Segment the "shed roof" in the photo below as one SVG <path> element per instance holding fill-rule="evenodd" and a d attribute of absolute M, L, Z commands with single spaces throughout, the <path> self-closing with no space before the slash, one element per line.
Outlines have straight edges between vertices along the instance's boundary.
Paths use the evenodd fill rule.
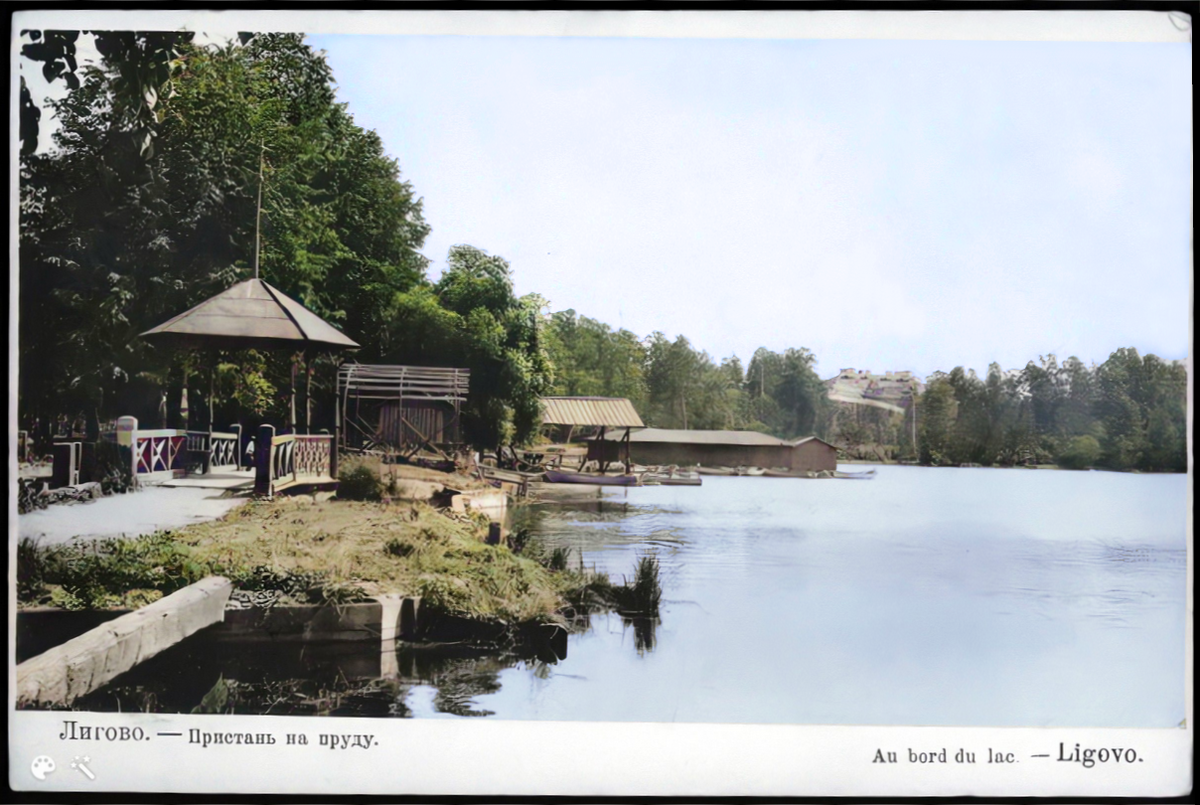
<path fill-rule="evenodd" d="M 574 426 L 599 426 L 625 428 L 644 428 L 643 423 L 630 401 L 625 398 L 591 397 L 541 397 L 543 412 L 543 424 Z"/>
<path fill-rule="evenodd" d="M 358 344 L 297 302 L 264 281 L 256 278 L 244 281 L 184 312 L 142 334 L 151 341 L 177 347 L 252 348 L 261 349 L 284 348 L 300 349 L 309 346 L 325 349 L 355 349 Z"/>
<path fill-rule="evenodd" d="M 713 444 L 747 446 L 765 446 L 790 447 L 791 443 L 768 434 L 754 431 L 710 430 L 692 430 L 645 428 L 630 435 L 630 442 L 651 443 L 703 444 Z M 605 439 L 618 440 L 625 438 L 625 430 L 607 432 Z"/>
<path fill-rule="evenodd" d="M 809 436 L 793 440 L 788 443 L 795 447 L 810 442 L 817 442 L 833 449 L 836 450 L 836 446 L 816 436 Z"/>

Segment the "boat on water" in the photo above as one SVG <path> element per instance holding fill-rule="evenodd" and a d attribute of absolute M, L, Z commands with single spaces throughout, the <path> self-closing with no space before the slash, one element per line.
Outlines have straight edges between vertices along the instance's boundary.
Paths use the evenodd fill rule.
<path fill-rule="evenodd" d="M 701 466 L 697 468 L 697 472 L 701 475 L 732 476 L 737 472 L 733 468 L 725 467 L 707 467 Z"/>
<path fill-rule="evenodd" d="M 692 486 L 698 486 L 702 485 L 702 480 L 698 473 L 691 473 L 677 472 L 673 473 L 663 472 L 650 472 L 643 476 L 643 483 L 649 484 L 653 483 L 661 485 Z"/>
<path fill-rule="evenodd" d="M 817 471 L 797 471 L 778 469 L 768 469 L 765 474 L 767 477 L 782 478 L 827 479 L 845 479 L 868 480 L 873 478 L 875 474 L 875 469 L 861 472 L 848 472 L 823 470 Z"/>
<path fill-rule="evenodd" d="M 547 483 L 563 483 L 614 486 L 636 486 L 642 484 L 639 476 L 630 474 L 622 475 L 609 475 L 578 472 L 570 472 L 558 470 L 546 470 L 543 477 Z"/>
<path fill-rule="evenodd" d="M 735 474 L 739 476 L 746 476 L 757 477 L 765 475 L 766 472 L 765 468 L 755 467 L 746 467 L 742 466 L 735 469 Z"/>

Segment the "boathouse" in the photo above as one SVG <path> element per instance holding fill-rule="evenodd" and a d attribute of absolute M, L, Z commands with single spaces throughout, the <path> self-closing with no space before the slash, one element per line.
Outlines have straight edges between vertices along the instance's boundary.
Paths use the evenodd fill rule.
<path fill-rule="evenodd" d="M 596 458 L 602 469 L 607 469 L 608 462 L 630 461 L 628 448 L 630 435 L 644 428 L 643 423 L 629 399 L 591 396 L 567 397 L 541 397 L 544 426 L 565 431 L 561 441 L 568 444 L 578 432 L 591 432 L 593 440 L 609 441 L 609 434 L 619 431 L 620 435 L 612 440 L 612 451 L 610 456 Z M 588 447 L 588 460 L 592 459 L 592 449 Z"/>
<path fill-rule="evenodd" d="M 602 462 L 619 460 L 619 444 L 628 439 L 628 451 L 634 463 L 651 466 L 660 465 L 727 467 L 750 466 L 768 468 L 784 468 L 795 471 L 837 470 L 837 451 L 834 446 L 816 437 L 808 437 L 789 441 L 754 431 L 706 430 L 682 430 L 646 428 L 630 432 L 617 428 L 589 442 L 588 459 Z"/>

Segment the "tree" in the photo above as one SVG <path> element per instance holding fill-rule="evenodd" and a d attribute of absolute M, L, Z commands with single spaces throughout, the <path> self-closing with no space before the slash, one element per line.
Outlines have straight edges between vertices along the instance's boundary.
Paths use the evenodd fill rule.
<path fill-rule="evenodd" d="M 524 443 L 531 439 L 541 422 L 540 398 L 549 393 L 553 382 L 553 366 L 545 344 L 544 299 L 533 294 L 518 298 L 514 295 L 510 265 L 504 259 L 469 245 L 451 247 L 446 270 L 436 284 L 422 283 L 396 296 L 383 356 L 388 362 L 460 366 L 471 370 L 470 395 L 463 417 L 466 434 L 475 445 L 493 448 L 512 441 Z"/>
<path fill-rule="evenodd" d="M 954 386 L 947 375 L 937 373 L 929 378 L 919 406 L 921 413 L 919 428 L 920 460 L 922 464 L 937 466 L 955 463 L 954 431 L 957 414 L 957 405 Z"/>
<path fill-rule="evenodd" d="M 398 295 L 422 280 L 427 262 L 418 252 L 429 229 L 421 218 L 421 205 L 374 133 L 362 130 L 336 100 L 329 66 L 295 34 L 243 37 L 244 44 L 209 48 L 176 43 L 169 90 L 158 94 L 155 109 L 156 148 L 144 151 L 128 137 L 119 97 L 130 80 L 128 62 L 157 47 L 148 35 L 110 50 L 101 66 L 78 69 L 79 85 L 54 106 L 62 124 L 53 153 L 25 155 L 22 162 L 21 276 L 22 308 L 21 340 L 31 348 L 20 366 L 24 415 L 87 405 L 92 419 L 131 411 L 111 408 L 133 385 L 168 386 L 175 401 L 194 362 L 146 347 L 137 334 L 251 275 L 255 257 L 256 203 L 263 168 L 261 276 L 364 343 L 363 358 L 381 354 L 381 340 Z M 262 395 L 289 385 L 290 359 L 272 354 L 259 360 L 223 360 L 224 367 L 245 367 L 246 376 L 223 383 L 218 407 L 231 404 L 233 389 L 258 389 L 252 409 L 262 408 Z M 284 414 L 287 401 L 275 393 L 264 413 Z"/>
<path fill-rule="evenodd" d="M 96 48 L 113 73 L 111 98 L 114 115 L 121 131 L 128 135 L 139 154 L 152 155 L 158 117 L 158 103 L 178 66 L 178 57 L 195 35 L 190 31 L 51 31 L 22 30 L 22 37 L 28 40 L 22 47 L 22 57 L 41 64 L 44 78 L 51 83 L 61 78 L 72 92 L 80 88 L 79 67 L 76 58 L 76 44 L 81 34 L 93 34 Z M 41 113 L 21 79 L 20 126 L 21 152 L 26 155 L 33 154 L 38 146 Z"/>
<path fill-rule="evenodd" d="M 644 375 L 645 349 L 637 336 L 627 330 L 613 330 L 607 324 L 578 314 L 572 309 L 551 314 L 547 329 L 547 348 L 555 368 L 555 394 L 569 396 L 607 396 L 629 398 L 636 409 L 642 410 L 646 399 L 646 384 Z"/>
<path fill-rule="evenodd" d="M 1068 469 L 1086 469 L 1095 465 L 1101 456 L 1101 447 L 1097 439 L 1089 435 L 1071 437 L 1064 451 L 1058 455 L 1056 460 L 1059 465 Z"/>

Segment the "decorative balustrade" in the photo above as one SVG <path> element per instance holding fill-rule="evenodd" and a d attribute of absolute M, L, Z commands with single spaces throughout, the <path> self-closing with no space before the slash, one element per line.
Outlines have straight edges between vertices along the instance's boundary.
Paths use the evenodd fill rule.
<path fill-rule="evenodd" d="M 190 467 L 200 462 L 205 472 L 238 470 L 241 463 L 241 425 L 233 425 L 230 432 L 213 433 L 211 443 L 207 432 L 176 429 L 139 429 L 136 417 L 123 417 L 118 420 L 115 436 L 117 444 L 130 448 L 133 477 L 140 483 L 168 480 L 186 475 Z"/>
<path fill-rule="evenodd" d="M 241 465 L 241 425 L 234 425 L 231 432 L 214 432 L 210 435 L 207 431 L 187 431 L 187 449 L 193 461 L 199 461 L 205 468 L 205 472 L 227 471 L 238 470 Z"/>
<path fill-rule="evenodd" d="M 138 480 L 143 481 L 178 477 L 186 473 L 188 452 L 188 435 L 186 431 L 175 429 L 137 430 L 135 424 L 128 437 L 133 448 L 134 474 Z"/>
<path fill-rule="evenodd" d="M 265 425 L 260 427 L 256 450 L 257 470 L 255 487 L 258 494 L 269 496 L 292 487 L 307 485 L 325 485 L 335 483 L 336 461 L 333 436 L 328 434 L 308 435 L 291 434 L 275 435 L 273 426 Z"/>

